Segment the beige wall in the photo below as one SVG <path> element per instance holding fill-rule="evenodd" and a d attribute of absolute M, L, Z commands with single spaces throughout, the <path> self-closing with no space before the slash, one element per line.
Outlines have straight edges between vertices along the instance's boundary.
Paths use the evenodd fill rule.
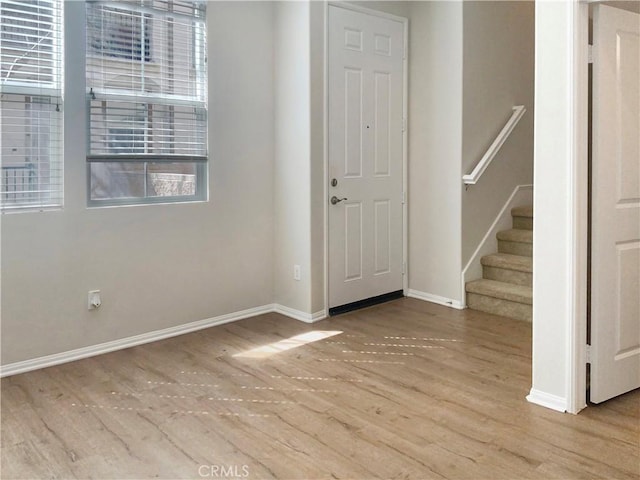
<path fill-rule="evenodd" d="M 462 191 L 462 265 L 466 264 L 503 206 L 517 185 L 531 185 L 533 178 L 534 59 L 534 2 L 522 1 L 465 1 L 463 7 L 463 99 L 462 174 L 471 172 L 511 115 L 511 108 L 515 105 L 525 105 L 527 112 L 482 177 L 478 184 Z"/>
<path fill-rule="evenodd" d="M 462 85 L 463 46 L 462 41 L 463 13 L 462 4 L 458 2 L 410 2 L 409 69 L 409 288 L 419 292 L 457 301 L 461 300 L 460 283 L 461 262 L 460 255 L 461 227 Z"/>
<path fill-rule="evenodd" d="M 275 118 L 274 213 L 275 217 L 274 268 L 275 302 L 284 306 L 307 314 L 311 314 L 311 247 L 310 114 L 310 77 L 309 4 L 305 2 L 277 2 L 275 6 L 274 50 L 275 68 Z M 301 265 L 301 278 L 298 282 L 293 277 L 294 265 Z"/>
<path fill-rule="evenodd" d="M 533 170 L 533 63 L 534 15 L 533 2 L 408 2 L 410 22 L 409 65 L 409 289 L 456 303 L 462 300 L 461 272 L 504 204 L 517 185 L 532 184 Z M 512 105 L 524 104 L 529 110 L 478 185 L 465 190 L 460 177 L 472 170 L 511 114 Z"/>
<path fill-rule="evenodd" d="M 271 256 L 273 249 L 273 40 L 272 7 L 269 3 L 212 2 L 208 4 L 210 87 L 210 199 L 208 203 L 86 209 L 86 176 L 84 136 L 77 133 L 85 131 L 84 63 L 80 61 L 66 62 L 65 208 L 61 211 L 2 215 L 2 364 L 83 347 L 258 306 L 273 303 L 273 270 Z M 67 46 L 84 44 L 84 4 L 67 1 Z M 104 303 L 98 311 L 87 311 L 87 291 L 100 288 Z"/>

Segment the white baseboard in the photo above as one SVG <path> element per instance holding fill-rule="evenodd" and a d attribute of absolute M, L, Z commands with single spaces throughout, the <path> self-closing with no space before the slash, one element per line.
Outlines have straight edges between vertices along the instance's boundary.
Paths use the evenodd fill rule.
<path fill-rule="evenodd" d="M 460 310 L 466 307 L 459 301 L 415 290 L 411 289 L 407 289 L 406 296 L 429 302 L 438 304 L 446 306 L 452 308 Z"/>
<path fill-rule="evenodd" d="M 517 185 L 507 200 L 482 239 L 466 265 L 462 271 L 461 278 L 462 305 L 466 305 L 466 293 L 465 286 L 467 282 L 482 278 L 482 271 L 481 258 L 486 255 L 498 252 L 498 245 L 496 234 L 500 231 L 512 228 L 512 224 L 511 209 L 518 206 L 529 205 L 533 203 L 533 185 Z"/>
<path fill-rule="evenodd" d="M 529 394 L 526 398 L 528 402 L 564 413 L 567 411 L 567 403 L 566 398 L 554 395 L 537 390 L 532 388 Z"/>
<path fill-rule="evenodd" d="M 325 311 L 321 311 L 311 314 L 278 304 L 273 304 L 273 311 L 297 320 L 307 323 L 314 323 L 323 319 L 327 317 Z"/>
<path fill-rule="evenodd" d="M 310 314 L 276 304 L 270 304 L 262 306 L 244 310 L 151 332 L 81 348 L 0 366 L 0 377 L 10 376 L 74 361 L 156 341 L 165 339 L 240 320 L 263 314 L 274 312 L 308 323 L 313 323 L 326 317 L 324 310 Z"/>

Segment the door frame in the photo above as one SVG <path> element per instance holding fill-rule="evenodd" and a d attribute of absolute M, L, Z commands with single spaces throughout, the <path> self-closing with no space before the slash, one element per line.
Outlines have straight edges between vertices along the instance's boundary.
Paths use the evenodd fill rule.
<path fill-rule="evenodd" d="M 402 186 L 404 194 L 402 214 L 402 234 L 403 290 L 405 297 L 408 289 L 408 181 L 407 177 L 408 157 L 408 61 L 409 53 L 408 34 L 409 22 L 407 18 L 372 9 L 338 1 L 324 2 L 324 77 L 323 81 L 324 85 L 323 91 L 324 121 L 323 142 L 324 172 L 323 176 L 324 184 L 323 190 L 324 240 L 324 315 L 328 317 L 329 305 L 329 213 L 328 205 L 329 185 L 329 49 L 329 7 L 335 7 L 397 21 L 403 24 L 403 41 L 404 45 L 403 68 L 403 116 L 404 120 L 402 142 L 403 153 L 402 164 Z"/>
<path fill-rule="evenodd" d="M 574 7 L 574 61 L 571 67 L 574 75 L 573 110 L 573 149 L 571 174 L 574 185 L 572 199 L 572 203 L 570 239 L 572 246 L 571 290 L 569 290 L 571 308 L 567 339 L 567 353 L 569 368 L 567 374 L 567 412 L 576 414 L 586 406 L 587 374 L 587 332 L 589 292 L 588 287 L 589 198 L 588 155 L 589 147 L 589 123 L 588 119 L 589 85 L 588 69 L 589 65 L 589 4 L 579 1 Z"/>

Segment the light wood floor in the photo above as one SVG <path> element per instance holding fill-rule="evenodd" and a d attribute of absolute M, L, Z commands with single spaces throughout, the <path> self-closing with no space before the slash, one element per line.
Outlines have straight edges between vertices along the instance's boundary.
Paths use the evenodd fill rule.
<path fill-rule="evenodd" d="M 271 314 L 135 348 L 2 380 L 1 478 L 102 478 L 106 479 L 189 478 L 369 479 L 374 478 L 531 479 L 640 478 L 640 392 L 636 391 L 574 416 L 555 412 L 525 402 L 530 385 L 530 324 L 470 311 L 458 311 L 411 299 L 403 299 L 309 325 Z M 338 331 L 343 333 L 262 358 L 233 357 L 242 352 L 311 331 Z"/>

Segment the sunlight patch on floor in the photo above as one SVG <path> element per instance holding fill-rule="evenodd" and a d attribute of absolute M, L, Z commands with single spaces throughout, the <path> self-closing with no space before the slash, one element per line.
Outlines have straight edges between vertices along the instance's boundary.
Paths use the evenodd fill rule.
<path fill-rule="evenodd" d="M 264 358 L 318 341 L 344 333 L 341 331 L 313 331 L 298 335 L 266 345 L 254 348 L 234 355 L 234 357 L 247 358 Z"/>

